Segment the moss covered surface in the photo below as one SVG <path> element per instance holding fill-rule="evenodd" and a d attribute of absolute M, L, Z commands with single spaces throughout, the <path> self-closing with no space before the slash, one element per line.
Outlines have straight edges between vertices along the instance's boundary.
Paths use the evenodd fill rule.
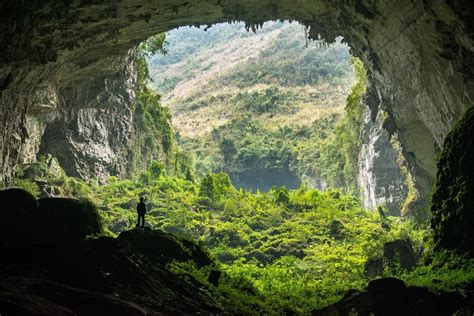
<path fill-rule="evenodd" d="M 471 107 L 464 115 L 462 119 L 457 123 L 447 137 L 444 144 L 444 148 L 438 163 L 438 172 L 435 190 L 433 195 L 432 214 L 433 215 L 431 223 L 434 233 L 434 239 L 437 247 L 453 250 L 463 253 L 469 253 L 472 255 L 474 248 L 474 237 L 472 230 L 474 223 L 474 169 L 473 165 L 474 159 L 474 107 Z"/>

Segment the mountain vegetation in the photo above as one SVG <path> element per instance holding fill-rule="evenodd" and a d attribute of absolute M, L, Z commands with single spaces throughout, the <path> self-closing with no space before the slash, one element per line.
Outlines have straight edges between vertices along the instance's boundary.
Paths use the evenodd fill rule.
<path fill-rule="evenodd" d="M 356 183 L 357 142 L 361 110 L 360 99 L 365 90 L 365 71 L 360 61 L 350 58 L 348 47 L 340 41 L 332 45 L 307 40 L 301 25 L 276 22 L 267 25 L 255 34 L 246 32 L 242 24 L 214 26 L 206 32 L 192 28 L 179 29 L 168 34 L 166 47 L 170 54 L 149 57 L 151 82 L 150 86 L 163 95 L 163 103 L 170 108 L 179 143 L 184 150 L 194 155 L 194 168 L 198 177 L 204 177 L 208 172 L 227 172 L 233 183 L 239 188 L 267 190 L 273 185 L 284 185 L 290 188 L 296 188 L 303 182 L 316 188 L 338 187 L 356 194 Z M 349 118 L 342 121 L 345 106 L 351 109 Z"/>

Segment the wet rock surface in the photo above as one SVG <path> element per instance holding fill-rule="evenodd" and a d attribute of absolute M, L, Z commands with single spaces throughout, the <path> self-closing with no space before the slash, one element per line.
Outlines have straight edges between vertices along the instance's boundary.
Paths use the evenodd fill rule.
<path fill-rule="evenodd" d="M 384 251 L 383 256 L 389 265 L 398 266 L 402 269 L 407 271 L 411 270 L 415 267 L 417 263 L 417 259 L 411 243 L 409 239 L 400 239 L 388 242 L 384 245 Z"/>
<path fill-rule="evenodd" d="M 397 239 L 384 244 L 384 248 L 382 257 L 369 259 L 365 264 L 364 269 L 364 274 L 370 278 L 381 277 L 384 273 L 384 269 L 393 270 L 401 269 L 405 271 L 410 271 L 414 269 L 418 263 L 418 258 L 409 239 Z"/>
<path fill-rule="evenodd" d="M 372 118 L 372 110 L 366 109 L 363 115 L 364 122 L 362 132 L 360 137 L 361 141 L 361 146 L 358 159 L 359 177 L 358 182 L 363 194 L 364 207 L 369 210 L 375 210 L 378 206 L 382 205 L 386 207 L 388 211 L 388 215 L 395 216 L 406 215 L 401 213 L 402 205 L 408 194 L 408 189 L 405 183 L 407 175 L 403 175 L 401 171 L 401 167 L 398 162 L 399 158 L 402 154 L 390 143 L 391 139 L 391 135 L 383 126 L 383 116 L 381 111 L 375 110 L 375 118 Z M 372 99 L 369 94 L 367 99 Z M 378 103 L 373 105 L 377 107 Z"/>

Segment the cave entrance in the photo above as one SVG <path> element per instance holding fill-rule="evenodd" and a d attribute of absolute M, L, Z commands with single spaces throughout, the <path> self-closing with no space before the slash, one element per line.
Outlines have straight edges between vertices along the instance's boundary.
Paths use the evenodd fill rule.
<path fill-rule="evenodd" d="M 267 191 L 276 185 L 296 190 L 302 184 L 322 190 L 337 188 L 361 198 L 366 209 L 373 210 L 378 206 L 384 206 L 391 215 L 407 214 L 410 202 L 407 198 L 417 194 L 410 174 L 403 171 L 406 165 L 396 133 L 391 134 L 382 126 L 388 114 L 382 110 L 369 110 L 367 104 L 367 73 L 359 59 L 351 56 L 349 47 L 340 36 L 332 44 L 308 39 L 308 29 L 297 22 L 267 22 L 250 33 L 244 23 L 230 24 L 218 24 L 205 28 L 184 27 L 166 33 L 165 54 L 161 53 L 149 55 L 147 60 L 151 81 L 147 84 L 162 96 L 162 104 L 170 108 L 179 145 L 194 158 L 193 168 L 200 179 L 208 173 L 222 171 L 228 174 L 235 187 L 255 191 Z"/>
<path fill-rule="evenodd" d="M 357 175 L 344 173 L 343 169 L 333 168 L 329 164 L 342 166 L 351 164 L 354 172 L 357 156 L 351 153 L 341 151 L 331 155 L 328 144 L 341 139 L 342 135 L 336 135 L 337 131 L 341 132 L 348 95 L 356 82 L 356 75 L 348 46 L 339 38 L 332 44 L 307 39 L 307 30 L 302 24 L 285 22 L 267 22 L 253 32 L 246 29 L 244 23 L 228 24 L 217 24 L 205 30 L 191 27 L 177 29 L 166 33 L 165 48 L 167 54 L 160 53 L 149 56 L 148 61 L 151 80 L 148 85 L 162 96 L 162 104 L 170 108 L 179 145 L 194 156 L 194 168 L 198 177 L 202 178 L 209 172 L 226 172 L 236 188 L 265 192 L 274 186 L 284 186 L 289 189 L 297 189 L 302 183 L 323 190 L 329 186 L 342 188 L 347 192 L 356 186 Z M 351 142 L 356 143 L 357 133 L 353 133 Z M 353 161 L 343 161 L 349 155 Z"/>
<path fill-rule="evenodd" d="M 318 32 L 331 43 L 337 33 L 344 36 L 370 71 L 370 121 L 376 122 L 379 114 L 392 135 L 398 131 L 410 164 L 403 170 L 414 175 L 422 197 L 428 196 L 436 171 L 435 154 L 454 123 L 473 102 L 471 19 L 472 11 L 469 1 L 340 1 L 216 1 L 136 1 L 102 2 L 90 1 L 43 2 L 39 3 L 13 2 L 2 4 L 2 49 L 0 87 L 2 91 L 1 122 L 2 180 L 9 183 L 18 165 L 27 160 L 36 158 L 36 153 L 61 147 L 60 165 L 69 168 L 85 180 L 105 179 L 113 173 L 127 178 L 134 170 L 124 169 L 124 158 L 134 158 L 135 150 L 127 151 L 135 142 L 134 109 L 122 106 L 134 97 L 132 84 L 124 85 L 121 75 L 133 72 L 130 51 L 148 36 L 184 25 L 209 24 L 226 21 L 244 20 L 251 25 L 278 18 L 295 19 L 310 27 L 311 37 L 317 38 Z M 108 185 L 101 187 L 75 179 L 67 179 L 53 159 L 36 160 L 39 172 L 58 171 L 54 180 L 63 189 L 77 197 L 88 196 L 90 187 L 104 203 L 100 205 L 108 228 L 115 232 L 130 228 L 134 219 L 133 209 L 138 194 L 146 194 L 155 200 L 153 225 L 169 232 L 182 233 L 182 227 L 216 249 L 220 262 L 233 262 L 231 276 L 220 289 L 234 288 L 239 295 L 225 305 L 237 314 L 259 311 L 263 314 L 271 314 L 267 308 L 282 314 L 304 313 L 338 300 L 349 289 L 364 287 L 368 278 L 362 276 L 364 270 L 374 276 L 400 273 L 396 260 L 387 257 L 405 248 L 407 235 L 420 250 L 425 236 L 415 231 L 409 223 L 399 220 L 391 221 L 363 210 L 355 199 L 336 191 L 318 192 L 304 188 L 289 192 L 283 189 L 255 195 L 233 190 L 222 175 L 208 177 L 198 185 L 180 178 L 161 177 L 164 166 L 155 161 L 138 179 L 124 181 L 111 176 Z M 136 142 L 155 145 L 152 138 L 160 133 L 169 135 L 169 131 L 160 127 Z M 367 291 L 354 299 L 373 299 Z M 443 221 L 450 231 L 457 221 Z M 191 269 L 205 282 L 204 274 L 189 267 L 187 275 Z M 113 288 L 114 296 L 117 289 L 127 288 L 128 282 Z M 164 137 L 161 146 L 166 149 L 169 143 Z M 396 262 L 385 272 L 385 263 Z M 368 142 L 367 150 L 370 156 L 373 143 Z M 260 306 L 262 296 L 268 306 Z M 452 200 L 460 200 L 455 191 Z M 432 281 L 438 284 L 440 279 L 436 276 Z M 155 102 L 155 111 L 162 107 Z M 5 225 L 18 224 L 8 220 Z M 416 201 L 417 195 L 407 195 Z M 377 133 L 377 125 L 370 130 Z M 451 275 L 465 275 L 463 271 Z"/>

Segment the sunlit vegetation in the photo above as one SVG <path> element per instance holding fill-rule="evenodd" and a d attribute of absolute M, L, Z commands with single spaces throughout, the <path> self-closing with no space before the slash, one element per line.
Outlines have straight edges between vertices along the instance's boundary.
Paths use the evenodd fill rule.
<path fill-rule="evenodd" d="M 198 183 L 184 176 L 178 177 L 166 176 L 166 168 L 162 163 L 153 162 L 148 170 L 143 172 L 135 179 L 121 180 L 110 177 L 108 185 L 100 186 L 65 177 L 55 179 L 57 185 L 64 190 L 63 194 L 84 198 L 94 201 L 98 206 L 107 234 L 112 235 L 134 227 L 136 223 L 136 206 L 139 196 L 146 196 L 148 209 L 147 225 L 195 241 L 208 250 L 225 273 L 221 283 L 212 296 L 227 307 L 232 300 L 235 312 L 256 311 L 267 313 L 282 313 L 287 307 L 301 314 L 336 301 L 350 289 L 360 289 L 366 286 L 368 279 L 364 274 L 364 266 L 368 259 L 380 256 L 387 241 L 409 238 L 415 249 L 425 249 L 425 264 L 410 272 L 386 266 L 384 276 L 394 275 L 403 278 L 409 284 L 422 285 L 437 290 L 456 289 L 474 278 L 474 263 L 455 255 L 447 253 L 432 255 L 428 231 L 416 229 L 411 220 L 392 217 L 386 219 L 379 214 L 365 211 L 357 198 L 346 195 L 337 190 L 320 191 L 302 186 L 297 190 L 275 188 L 265 193 L 260 192 L 254 193 L 235 189 L 225 173 L 207 175 Z M 176 264 L 173 269 L 191 275 L 206 283 L 209 268 L 199 269 L 191 264 Z"/>
<path fill-rule="evenodd" d="M 357 195 L 357 157 L 360 145 L 359 136 L 363 106 L 361 100 L 366 88 L 366 74 L 361 61 L 355 58 L 351 61 L 358 77 L 347 99 L 346 115 L 335 113 L 323 117 L 308 125 L 299 125 L 297 121 L 292 122 L 288 119 L 286 124 L 277 128 L 273 127 L 270 122 L 259 117 L 263 113 L 282 111 L 286 112 L 291 111 L 291 105 L 276 101 L 281 97 L 279 88 L 270 88 L 262 93 L 241 93 L 236 96 L 235 105 L 241 115 L 221 126 L 213 129 L 211 133 L 198 139 L 186 138 L 179 138 L 180 145 L 196 155 L 195 168 L 198 175 L 202 176 L 209 172 L 223 171 L 232 173 L 248 170 L 289 170 L 299 175 L 304 182 L 311 183 L 311 180 L 321 178 L 331 187 L 341 188 L 343 191 Z"/>

